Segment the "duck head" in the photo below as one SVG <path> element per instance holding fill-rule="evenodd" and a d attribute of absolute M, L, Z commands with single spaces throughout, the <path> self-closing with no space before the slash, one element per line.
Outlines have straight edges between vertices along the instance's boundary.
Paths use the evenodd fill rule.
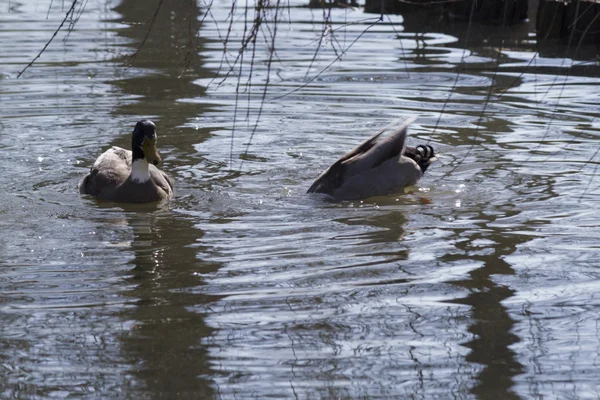
<path fill-rule="evenodd" d="M 432 162 L 436 160 L 435 153 L 433 147 L 429 145 L 419 145 L 415 148 L 411 147 L 406 147 L 405 150 L 404 155 L 410 158 L 418 164 L 423 174 L 425 172 Z"/>
<path fill-rule="evenodd" d="M 132 135 L 132 155 L 133 161 L 140 159 L 145 159 L 149 164 L 158 165 L 161 161 L 161 159 L 156 146 L 157 142 L 156 128 L 154 123 L 149 120 L 141 120 L 137 122 Z"/>

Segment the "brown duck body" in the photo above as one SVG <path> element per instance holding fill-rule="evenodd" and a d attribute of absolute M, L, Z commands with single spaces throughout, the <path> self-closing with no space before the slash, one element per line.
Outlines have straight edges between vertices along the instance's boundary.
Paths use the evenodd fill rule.
<path fill-rule="evenodd" d="M 141 163 L 145 163 L 142 168 L 147 167 L 150 178 L 145 181 L 136 180 L 132 176 L 132 152 L 119 147 L 113 147 L 100 155 L 89 172 L 79 183 L 80 194 L 88 194 L 109 201 L 135 203 L 155 202 L 169 199 L 173 197 L 173 181 L 167 174 L 142 159 L 135 161 Z"/>
<path fill-rule="evenodd" d="M 434 158 L 433 149 L 429 146 L 419 146 L 415 148 L 405 148 L 408 127 L 416 118 L 410 118 L 403 120 L 396 121 L 377 132 L 369 139 L 337 160 L 334 164 L 321 174 L 309 189 L 307 193 L 325 193 L 337 200 L 351 200 L 389 194 L 398 193 L 408 186 L 416 184 Z M 380 138 L 384 132 L 390 132 L 384 139 Z"/>

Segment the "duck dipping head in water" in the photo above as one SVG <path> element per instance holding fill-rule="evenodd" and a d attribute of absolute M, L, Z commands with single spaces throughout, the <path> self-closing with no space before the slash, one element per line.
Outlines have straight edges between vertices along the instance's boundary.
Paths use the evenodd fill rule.
<path fill-rule="evenodd" d="M 397 120 L 377 132 L 369 139 L 343 156 L 320 175 L 308 190 L 308 193 L 324 193 L 330 195 L 336 200 L 351 200 L 398 193 L 406 187 L 416 184 L 431 164 L 436 159 L 433 147 L 429 145 L 419 145 L 415 147 L 405 147 L 408 126 L 417 118 L 410 118 L 402 120 Z M 384 139 L 380 138 L 384 132 L 390 132 Z"/>

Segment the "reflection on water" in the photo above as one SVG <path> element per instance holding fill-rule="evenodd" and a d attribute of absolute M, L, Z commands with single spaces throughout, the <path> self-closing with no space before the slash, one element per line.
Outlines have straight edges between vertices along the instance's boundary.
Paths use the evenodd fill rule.
<path fill-rule="evenodd" d="M 518 244 L 529 241 L 531 237 L 524 236 L 496 237 L 494 243 L 484 235 L 475 234 L 469 241 L 463 241 L 460 246 L 465 253 L 469 253 L 472 259 L 480 259 L 482 263 L 480 268 L 470 272 L 468 279 L 461 279 L 454 283 L 470 290 L 469 295 L 463 299 L 458 299 L 457 303 L 471 305 L 471 317 L 473 322 L 468 331 L 475 336 L 465 345 L 473 351 L 465 358 L 471 362 L 480 364 L 486 367 L 477 375 L 477 384 L 471 392 L 481 398 L 519 398 L 512 389 L 514 377 L 523 372 L 523 366 L 520 364 L 510 346 L 518 342 L 519 338 L 511 333 L 515 322 L 502 304 L 503 301 L 513 296 L 515 291 L 506 286 L 496 284 L 492 278 L 496 275 L 514 275 L 514 271 L 510 264 L 503 260 L 503 256 L 512 254 Z M 482 215 L 482 219 L 487 222 L 481 224 L 481 228 L 485 231 L 485 226 L 495 220 Z M 457 257 L 448 254 L 449 261 Z"/>
<path fill-rule="evenodd" d="M 248 58 L 229 80 L 221 81 L 244 34 L 242 10 L 230 19 L 230 2 L 214 3 L 205 22 L 201 7 L 187 1 L 164 2 L 149 38 L 130 68 L 122 68 L 144 37 L 155 6 L 142 1 L 126 0 L 118 4 L 89 2 L 66 42 L 60 33 L 38 62 L 17 81 L 14 76 L 39 50 L 65 15 L 62 6 L 9 2 L 0 32 L 2 116 L 0 142 L 3 189 L 0 193 L 0 244 L 2 397 L 153 398 L 461 398 L 596 397 L 600 394 L 598 361 L 598 234 L 596 165 L 599 84 L 597 64 L 535 55 L 538 46 L 527 23 L 511 30 L 473 26 L 467 39 L 465 24 L 440 27 L 418 17 L 391 16 L 354 41 L 373 22 L 359 9 L 332 9 L 333 25 L 315 58 L 315 43 L 323 30 L 321 11 L 292 6 L 278 28 L 277 50 L 265 99 L 262 103 L 270 40 L 257 40 L 251 86 L 236 83 L 249 77 Z M 420 183 L 403 195 L 340 203 L 303 193 L 322 169 L 391 118 L 417 114 L 409 143 L 430 142 L 442 155 Z M 117 206 L 78 196 L 75 185 L 97 155 L 111 145 L 128 146 L 134 122 L 144 116 L 157 122 L 165 168 L 177 179 L 177 198 L 167 206 Z M 222 58 L 223 27 L 231 21 L 229 57 Z M 273 34 L 265 24 L 263 39 Z"/>
<path fill-rule="evenodd" d="M 129 247 L 134 256 L 130 263 L 130 275 L 127 279 L 130 289 L 122 294 L 131 299 L 135 306 L 121 312 L 119 317 L 129 329 L 121 338 L 123 352 L 129 357 L 131 365 L 136 365 L 129 378 L 130 389 L 161 398 L 170 398 L 175 393 L 182 396 L 201 394 L 209 399 L 212 395 L 211 382 L 201 377 L 210 369 L 206 349 L 198 344 L 199 338 L 210 336 L 211 330 L 204 322 L 202 314 L 187 309 L 208 300 L 190 293 L 189 289 L 202 283 L 199 279 L 195 278 L 191 271 L 213 272 L 216 268 L 196 257 L 196 249 L 191 246 L 200 232 L 194 229 L 191 220 L 184 218 L 171 218 L 167 210 L 163 213 L 131 213 L 126 220 L 133 231 L 133 240 Z M 187 283 L 182 283 L 181 276 L 188 276 Z"/>

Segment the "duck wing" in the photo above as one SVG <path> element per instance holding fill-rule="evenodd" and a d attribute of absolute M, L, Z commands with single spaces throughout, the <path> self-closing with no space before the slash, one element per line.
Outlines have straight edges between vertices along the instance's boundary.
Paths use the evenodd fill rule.
<path fill-rule="evenodd" d="M 132 152 L 115 146 L 100 155 L 91 168 L 89 173 L 79 182 L 79 189 L 81 194 L 89 194 L 95 196 L 99 195 L 105 191 L 112 191 L 127 179 L 131 170 L 132 156 Z"/>
<path fill-rule="evenodd" d="M 345 179 L 342 186 L 329 194 L 338 200 L 351 200 L 383 195 L 387 195 L 400 192 L 405 187 L 414 185 L 423 175 L 421 170 L 415 161 L 408 157 L 402 155 L 391 158 L 369 170 L 349 177 Z"/>
<path fill-rule="evenodd" d="M 308 193 L 322 193 L 333 194 L 334 191 L 342 187 L 350 179 L 360 174 L 364 173 L 377 167 L 391 159 L 396 159 L 402 154 L 405 144 L 407 133 L 407 127 L 417 119 L 412 117 L 405 119 L 399 119 L 394 121 L 377 132 L 370 138 L 354 149 L 347 153 L 339 159 L 330 167 L 322 173 L 308 190 Z M 387 138 L 381 139 L 382 134 L 388 132 Z"/>
<path fill-rule="evenodd" d="M 174 182 L 172 178 L 168 174 L 154 166 L 155 165 L 150 165 L 150 173 L 152 181 L 161 189 L 166 193 L 169 198 L 173 196 L 174 190 Z"/>

